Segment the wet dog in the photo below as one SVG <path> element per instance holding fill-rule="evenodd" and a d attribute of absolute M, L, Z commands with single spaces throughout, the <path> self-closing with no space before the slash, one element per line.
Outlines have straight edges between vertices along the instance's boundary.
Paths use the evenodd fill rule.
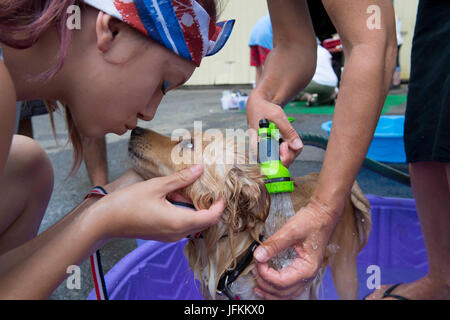
<path fill-rule="evenodd" d="M 219 139 L 217 134 L 203 133 L 198 140 L 188 136 L 174 140 L 150 130 L 136 128 L 132 133 L 129 144 L 129 155 L 135 170 L 147 179 L 159 176 L 170 175 L 195 163 L 203 163 L 204 171 L 201 177 L 192 185 L 178 192 L 179 196 L 189 201 L 198 209 L 208 208 L 221 197 L 226 200 L 226 207 L 218 224 L 203 231 L 200 236 L 189 240 L 185 249 L 185 254 L 196 277 L 201 283 L 201 291 L 206 299 L 221 299 L 225 297 L 218 294 L 217 287 L 223 294 L 224 284 L 228 298 L 238 297 L 242 299 L 257 299 L 253 292 L 256 283 L 251 272 L 255 263 L 249 257 L 249 248 L 273 234 L 296 212 L 308 204 L 318 182 L 318 173 L 313 173 L 306 176 L 293 178 L 295 185 L 295 191 L 289 194 L 270 196 L 267 191 L 259 165 L 251 162 L 248 156 L 234 139 Z M 319 287 L 327 266 L 331 266 L 332 275 L 336 291 L 341 299 L 356 299 L 358 290 L 357 256 L 367 241 L 371 226 L 369 202 L 355 182 L 343 213 L 331 237 L 325 253 L 325 258 L 315 279 L 299 299 L 317 299 Z M 271 260 L 271 266 L 277 269 L 287 265 L 296 253 L 289 249 L 284 253 Z M 223 275 L 231 276 L 240 267 L 238 277 L 229 285 Z M 222 161 L 220 155 L 233 155 L 233 161 Z M 242 260 L 247 260 L 246 264 L 242 264 Z"/>

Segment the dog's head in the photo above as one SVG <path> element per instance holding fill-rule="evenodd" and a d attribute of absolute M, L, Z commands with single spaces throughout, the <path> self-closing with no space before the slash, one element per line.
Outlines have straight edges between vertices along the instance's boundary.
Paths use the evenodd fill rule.
<path fill-rule="evenodd" d="M 248 149 L 244 141 L 237 142 L 234 136 L 230 138 L 224 137 L 221 131 L 208 131 L 197 137 L 187 134 L 184 138 L 174 139 L 161 135 L 153 131 L 137 128 L 132 133 L 129 145 L 129 154 L 136 171 L 146 178 L 169 175 L 197 163 L 203 164 L 204 171 L 201 177 L 193 184 L 178 193 L 191 201 L 197 209 L 208 209 L 218 198 L 223 198 L 226 203 L 226 207 L 218 224 L 203 231 L 201 239 L 193 239 L 189 241 L 185 251 L 195 275 L 209 291 L 211 297 L 215 298 L 215 290 L 221 274 L 235 263 L 238 257 L 247 249 L 251 242 L 258 241 L 270 208 L 270 198 L 263 180 L 259 164 L 251 163 L 247 154 Z"/>

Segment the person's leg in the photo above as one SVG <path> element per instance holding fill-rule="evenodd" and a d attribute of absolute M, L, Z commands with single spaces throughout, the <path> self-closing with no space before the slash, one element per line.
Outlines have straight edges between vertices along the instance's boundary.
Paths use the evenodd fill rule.
<path fill-rule="evenodd" d="M 14 136 L 5 170 L 0 178 L 0 228 L 0 254 L 4 253 L 30 240 L 36 236 L 41 222 L 46 210 L 53 188 L 53 169 L 49 159 L 45 152 L 39 144 L 33 140 L 27 137 L 17 135 Z"/>
<path fill-rule="evenodd" d="M 399 285 L 392 293 L 410 299 L 450 299 L 450 238 L 448 235 L 450 228 L 450 199 L 449 178 L 450 164 L 434 162 L 418 162 L 410 165 L 411 182 L 427 251 L 429 266 L 429 273 L 424 277 L 412 283 Z M 383 286 L 371 295 L 368 299 L 379 299 L 389 286 Z"/>
<path fill-rule="evenodd" d="M 449 191 L 450 189 L 450 164 L 447 164 L 446 167 L 446 173 L 448 185 Z"/>
<path fill-rule="evenodd" d="M 432 278 L 437 282 L 443 283 L 450 287 L 450 238 L 448 234 L 450 227 L 450 197 L 449 182 L 446 173 L 450 164 L 435 162 L 418 162 L 410 165 L 411 181 L 419 217 L 426 246 L 429 264 L 429 272 L 428 276 Z"/>
<path fill-rule="evenodd" d="M 101 138 L 83 138 L 83 155 L 87 171 L 92 185 L 95 186 L 102 186 L 108 184 L 108 174 L 107 155 L 106 142 L 105 137 Z"/>

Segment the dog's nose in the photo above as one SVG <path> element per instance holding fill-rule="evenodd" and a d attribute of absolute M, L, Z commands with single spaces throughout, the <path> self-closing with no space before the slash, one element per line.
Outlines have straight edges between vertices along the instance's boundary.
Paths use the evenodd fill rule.
<path fill-rule="evenodd" d="M 145 133 L 145 129 L 144 129 L 140 127 L 136 127 L 136 128 L 132 130 L 131 135 L 132 136 L 140 136 L 144 134 Z"/>

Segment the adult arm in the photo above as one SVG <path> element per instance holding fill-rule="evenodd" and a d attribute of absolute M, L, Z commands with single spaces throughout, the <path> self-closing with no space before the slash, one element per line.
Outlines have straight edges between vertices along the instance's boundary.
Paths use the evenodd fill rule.
<path fill-rule="evenodd" d="M 259 120 L 266 118 L 276 123 L 285 141 L 280 147 L 280 154 L 283 164 L 288 165 L 292 163 L 297 155 L 302 151 L 303 145 L 298 135 L 289 122 L 282 108 L 310 82 L 314 74 L 316 66 L 317 44 L 307 6 L 306 0 L 269 0 L 268 4 L 273 30 L 273 49 L 267 57 L 261 79 L 250 95 L 247 106 L 247 117 L 249 128 L 256 130 L 259 128 Z"/>
<path fill-rule="evenodd" d="M 345 1 L 323 0 L 324 5 L 342 39 L 346 63 L 333 119 L 333 125 L 318 184 L 310 204 L 295 215 L 286 225 L 255 252 L 255 257 L 259 261 L 257 282 L 259 286 L 257 292 L 266 298 L 293 297 L 303 290 L 315 276 L 322 262 L 326 246 L 336 225 L 370 144 L 387 94 L 395 65 L 395 58 L 397 48 L 395 34 L 395 17 L 391 0 L 376 1 L 376 6 L 379 11 L 380 24 L 373 29 L 369 28 L 368 22 L 372 17 L 368 9 L 373 3 L 368 0 L 351 0 Z M 299 256 L 290 266 L 278 271 L 268 267 L 266 262 L 271 258 L 288 247 L 293 247 Z"/>

